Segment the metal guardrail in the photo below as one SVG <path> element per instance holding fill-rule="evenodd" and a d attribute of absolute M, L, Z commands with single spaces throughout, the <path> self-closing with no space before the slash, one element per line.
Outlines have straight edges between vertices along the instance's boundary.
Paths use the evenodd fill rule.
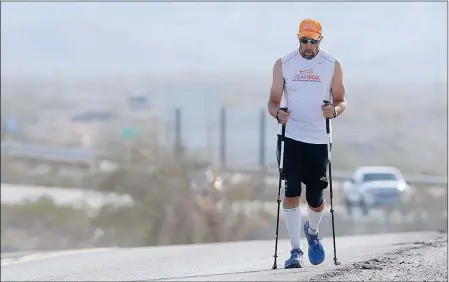
<path fill-rule="evenodd" d="M 447 176 L 435 175 L 404 175 L 404 179 L 409 183 L 413 185 L 439 185 L 446 186 L 448 185 Z M 227 168 L 222 172 L 231 173 L 254 174 L 258 174 L 262 172 L 266 175 L 278 177 L 279 173 L 277 167 L 271 168 L 271 167 L 264 170 L 257 169 L 243 168 L 240 169 L 236 168 Z M 354 172 L 332 169 L 332 176 L 333 180 L 342 181 L 349 180 L 352 176 Z"/>
<path fill-rule="evenodd" d="M 40 158 L 48 160 L 61 161 L 90 161 L 95 158 L 108 158 L 103 152 L 94 151 L 85 149 L 69 148 L 53 148 L 13 142 L 1 142 L 1 149 L 2 153 L 12 154 L 16 156 L 34 158 Z M 435 175 L 404 175 L 405 180 L 411 184 L 416 185 L 437 185 L 448 186 L 447 176 Z M 261 168 L 227 168 L 222 171 L 222 173 L 233 173 L 252 174 L 261 173 Z M 349 171 L 333 170 L 332 175 L 334 180 L 341 181 L 349 180 L 353 173 Z M 277 167 L 268 167 L 263 170 L 266 175 L 273 176 L 278 176 L 278 171 Z"/>
<path fill-rule="evenodd" d="M 104 156 L 103 152 L 99 152 L 91 150 L 76 148 L 54 148 L 43 146 L 27 144 L 23 143 L 11 142 L 1 142 L 1 152 L 7 154 L 13 155 L 18 157 L 33 158 L 38 158 L 47 160 L 60 161 L 85 161 L 87 162 L 93 159 Z"/>

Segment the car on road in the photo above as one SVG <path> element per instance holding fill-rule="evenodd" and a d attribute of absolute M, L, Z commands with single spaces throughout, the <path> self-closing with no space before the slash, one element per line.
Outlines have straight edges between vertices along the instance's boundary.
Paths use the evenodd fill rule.
<path fill-rule="evenodd" d="M 399 169 L 389 166 L 363 166 L 356 169 L 351 178 L 343 184 L 344 198 L 347 211 L 350 215 L 354 207 L 360 207 L 364 215 L 368 215 L 371 209 L 381 208 L 390 212 L 411 198 L 411 189 Z"/>

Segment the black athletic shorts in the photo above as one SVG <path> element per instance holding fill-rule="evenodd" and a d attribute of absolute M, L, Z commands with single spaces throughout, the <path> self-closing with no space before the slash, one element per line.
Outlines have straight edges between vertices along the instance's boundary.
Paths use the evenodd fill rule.
<path fill-rule="evenodd" d="M 286 182 L 285 187 L 285 197 L 296 197 L 301 196 L 301 182 L 306 186 L 306 194 L 307 202 L 313 206 L 319 206 L 323 196 L 323 190 L 327 188 L 328 184 L 327 173 L 328 158 L 327 151 L 327 144 L 311 144 L 298 141 L 285 137 L 284 142 L 284 155 L 283 178 Z M 279 165 L 280 158 L 281 136 L 278 135 L 277 157 Z"/>

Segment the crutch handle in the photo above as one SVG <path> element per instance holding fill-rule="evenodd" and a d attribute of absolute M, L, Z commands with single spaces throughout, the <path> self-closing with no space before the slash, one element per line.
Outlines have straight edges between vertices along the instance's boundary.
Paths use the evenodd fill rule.
<path fill-rule="evenodd" d="M 329 125 L 330 123 L 328 118 L 326 118 L 326 131 L 328 135 L 330 132 L 330 125 Z M 323 103 L 326 105 L 324 106 L 331 105 L 331 102 L 327 100 L 323 100 Z"/>
<path fill-rule="evenodd" d="M 282 133 L 281 137 L 282 136 L 281 138 L 283 138 L 280 140 L 284 140 L 285 135 L 286 125 L 284 124 L 282 124 L 282 130 L 281 135 Z M 278 109 L 283 111 L 286 112 L 288 111 L 288 108 L 286 107 L 281 107 L 283 108 Z"/>

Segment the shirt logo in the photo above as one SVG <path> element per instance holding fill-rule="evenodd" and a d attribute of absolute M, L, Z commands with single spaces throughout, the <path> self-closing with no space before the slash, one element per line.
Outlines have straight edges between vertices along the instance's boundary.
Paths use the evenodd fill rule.
<path fill-rule="evenodd" d="M 298 70 L 295 76 L 292 80 L 293 81 L 300 81 L 317 82 L 321 82 L 320 77 L 319 75 L 314 74 L 314 69 L 312 68 L 313 69 L 299 70 Z"/>

